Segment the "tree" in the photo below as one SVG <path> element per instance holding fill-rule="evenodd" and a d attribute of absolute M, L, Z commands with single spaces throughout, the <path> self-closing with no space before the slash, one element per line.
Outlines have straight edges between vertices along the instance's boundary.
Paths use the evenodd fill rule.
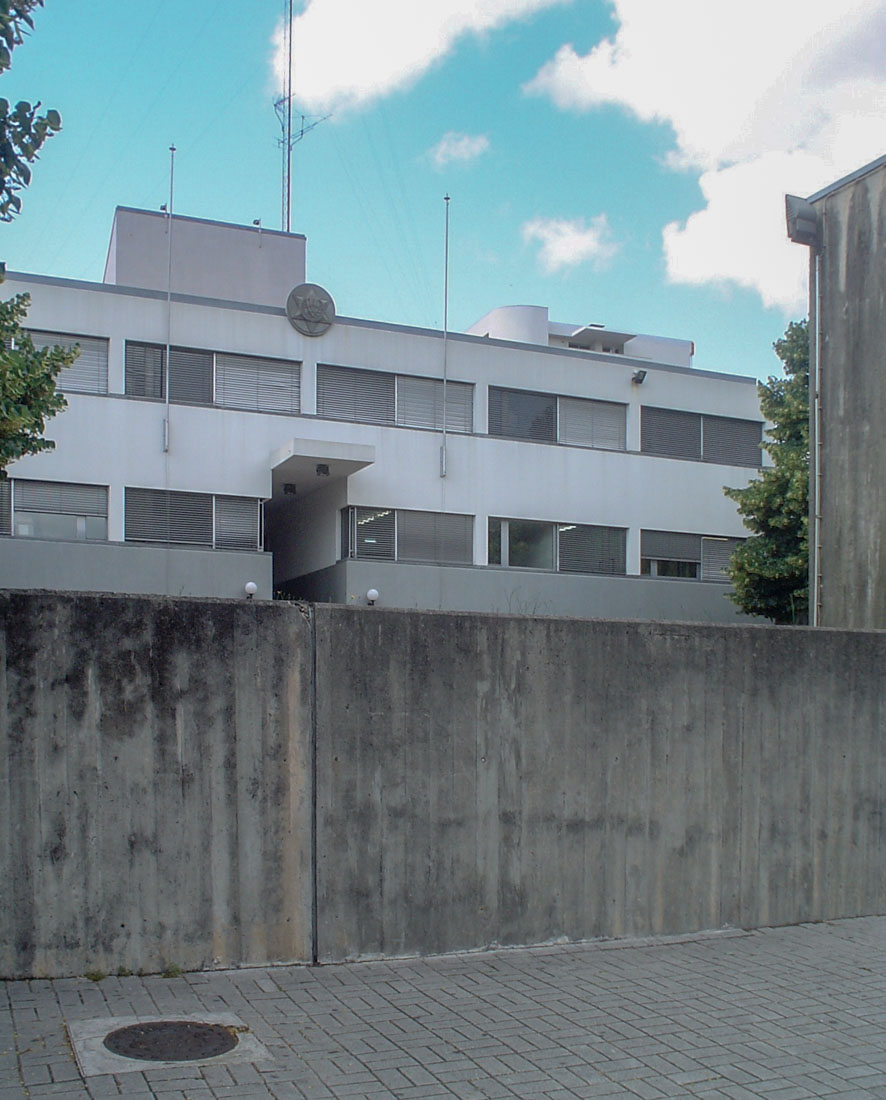
<path fill-rule="evenodd" d="M 725 488 L 726 495 L 736 502 L 746 527 L 755 532 L 733 554 L 727 570 L 735 588 L 730 598 L 745 612 L 769 618 L 778 624 L 796 624 L 808 622 L 809 364 L 808 324 L 804 321 L 790 323 L 783 338 L 775 342 L 774 349 L 783 364 L 785 378 L 771 377 L 758 387 L 761 410 L 773 426 L 766 431 L 769 440 L 762 445 L 775 465 L 765 468 L 746 488 Z"/>
<path fill-rule="evenodd" d="M 66 400 L 54 387 L 60 369 L 76 360 L 79 349 L 48 348 L 38 349 L 22 326 L 30 300 L 28 295 L 19 295 L 0 303 L 0 478 L 6 478 L 6 465 L 22 456 L 52 449 L 55 443 L 42 438 L 46 420 L 65 408 Z M 30 183 L 30 168 L 45 140 L 62 127 L 58 111 L 48 111 L 43 117 L 37 114 L 41 105 L 21 101 L 13 109 L 7 100 L 0 98 L 0 221 L 8 221 L 21 210 L 21 200 L 17 192 Z M 12 51 L 33 27 L 32 10 L 43 5 L 43 0 L 0 0 L 0 75 L 10 68 Z M 0 283 L 4 273 L 0 263 Z"/>
<path fill-rule="evenodd" d="M 29 164 L 33 163 L 45 141 L 61 128 L 61 118 L 57 111 L 49 110 L 43 115 L 38 114 L 41 103 L 18 102 L 13 108 L 5 98 L 0 98 L 0 221 L 9 221 L 21 210 L 21 199 L 17 192 L 30 183 L 31 171 Z M 27 32 L 33 28 L 32 10 L 43 5 L 43 0 L 0 0 L 0 74 L 10 69 L 13 48 L 22 43 Z"/>
<path fill-rule="evenodd" d="M 56 378 L 63 367 L 72 364 L 79 353 L 79 348 L 48 347 L 37 349 L 28 333 L 21 327 L 29 302 L 29 296 L 23 293 L 0 303 L 0 478 L 6 477 L 5 468 L 9 463 L 25 455 L 53 449 L 55 443 L 42 437 L 46 420 L 66 408 L 65 398 L 55 390 Z"/>

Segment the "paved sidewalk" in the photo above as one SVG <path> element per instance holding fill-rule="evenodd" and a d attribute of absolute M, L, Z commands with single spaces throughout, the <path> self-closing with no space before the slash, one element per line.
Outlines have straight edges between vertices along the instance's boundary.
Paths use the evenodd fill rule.
<path fill-rule="evenodd" d="M 203 1098 L 396 1098 L 400 1100 L 519 1098 L 700 1097 L 793 1100 L 808 1097 L 886 1097 L 886 917 L 679 940 L 567 945 L 394 962 L 201 973 L 175 978 L 108 978 L 96 983 L 83 979 L 5 983 L 0 1006 L 0 1100 L 53 1097 Z M 73 1057 L 64 1023 L 103 1017 L 158 1016 L 173 1018 L 200 1012 L 237 1014 L 271 1053 L 267 1061 L 206 1064 L 81 1078 Z"/>

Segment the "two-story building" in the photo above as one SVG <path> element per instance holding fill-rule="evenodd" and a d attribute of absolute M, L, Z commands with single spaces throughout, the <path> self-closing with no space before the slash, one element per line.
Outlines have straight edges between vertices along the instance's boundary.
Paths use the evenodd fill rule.
<path fill-rule="evenodd" d="M 80 357 L 59 379 L 69 407 L 47 426 L 56 450 L 14 462 L 0 488 L 0 585 L 11 587 L 237 597 L 253 584 L 258 599 L 278 593 L 315 600 L 365 603 L 373 589 L 383 606 L 720 621 L 735 619 L 722 567 L 745 529 L 722 487 L 745 485 L 761 463 L 762 424 L 754 379 L 695 370 L 692 344 L 587 324 L 552 323 L 543 307 L 519 306 L 493 310 L 466 333 L 450 333 L 336 316 L 330 292 L 306 283 L 305 238 L 298 235 L 121 208 L 116 213 L 103 283 L 12 273 L 3 291 L 30 293 L 29 328 L 38 344 L 80 344 Z"/>

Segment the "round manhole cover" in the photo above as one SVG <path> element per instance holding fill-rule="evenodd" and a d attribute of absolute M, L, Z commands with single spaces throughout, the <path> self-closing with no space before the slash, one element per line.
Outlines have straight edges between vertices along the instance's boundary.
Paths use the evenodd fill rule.
<path fill-rule="evenodd" d="M 188 1061 L 214 1057 L 228 1052 L 237 1045 L 238 1038 L 233 1029 L 222 1025 L 190 1021 L 154 1021 L 122 1027 L 108 1034 L 103 1045 L 114 1054 L 133 1059 L 149 1061 Z"/>

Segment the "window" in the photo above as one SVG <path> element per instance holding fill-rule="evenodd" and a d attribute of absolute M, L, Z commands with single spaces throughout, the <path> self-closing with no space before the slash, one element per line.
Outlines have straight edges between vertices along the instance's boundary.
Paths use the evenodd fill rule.
<path fill-rule="evenodd" d="M 471 564 L 473 560 L 473 518 L 467 515 L 401 510 L 397 512 L 397 560 L 405 561 Z"/>
<path fill-rule="evenodd" d="M 762 433 L 762 423 L 734 418 L 718 417 L 703 415 L 702 422 L 703 457 L 705 461 L 730 465 L 760 467 L 762 463 L 761 451 Z"/>
<path fill-rule="evenodd" d="M 441 430 L 444 424 L 444 388 L 442 380 L 337 366 L 319 365 L 317 369 L 317 416 L 345 420 Z M 473 388 L 470 384 L 447 381 L 445 388 L 446 429 L 455 432 L 471 432 L 473 425 Z"/>
<path fill-rule="evenodd" d="M 626 406 L 616 403 L 574 398 L 560 397 L 558 401 L 559 409 L 559 442 L 609 450 L 626 450 Z"/>
<path fill-rule="evenodd" d="M 171 347 L 169 371 L 169 401 L 180 403 L 212 404 L 212 353 Z M 127 395 L 163 399 L 166 393 L 165 348 L 158 345 L 143 345 L 127 341 L 125 352 L 125 391 Z"/>
<path fill-rule="evenodd" d="M 743 540 L 732 538 L 659 531 L 641 531 L 641 574 L 650 576 L 702 580 L 729 583 L 726 567 L 732 554 Z"/>
<path fill-rule="evenodd" d="M 75 393 L 103 394 L 108 392 L 108 340 L 104 338 L 32 330 L 29 334 L 35 347 L 39 349 L 56 346 L 70 348 L 79 345 L 79 355 L 74 364 L 61 370 L 57 379 L 57 388 L 64 392 Z"/>
<path fill-rule="evenodd" d="M 547 442 L 555 442 L 613 450 L 624 450 L 626 446 L 626 406 L 618 403 L 489 387 L 489 435 L 498 437 Z"/>
<path fill-rule="evenodd" d="M 127 341 L 125 347 L 125 392 L 127 396 L 132 396 L 163 399 L 165 395 L 165 349 L 155 345 L 138 344 Z"/>
<path fill-rule="evenodd" d="M 211 404 L 213 400 L 213 358 L 211 352 L 182 349 L 173 347 L 169 353 L 169 397 L 171 402 L 190 404 Z"/>
<path fill-rule="evenodd" d="M 170 401 L 176 403 L 210 405 L 274 413 L 297 414 L 300 410 L 300 364 L 288 361 L 172 347 L 170 351 L 169 376 Z M 166 383 L 165 347 L 127 341 L 125 355 L 125 391 L 127 395 L 164 400 Z"/>
<path fill-rule="evenodd" d="M 585 525 L 559 525 L 558 530 L 559 568 L 561 572 L 624 574 L 626 569 L 626 530 L 619 528 Z"/>
<path fill-rule="evenodd" d="M 697 535 L 668 532 L 643 530 L 641 534 L 641 575 L 690 579 L 699 579 L 701 564 L 701 537 Z"/>
<path fill-rule="evenodd" d="M 684 411 L 643 406 L 641 410 L 641 452 L 654 455 L 701 460 L 720 464 L 759 467 L 761 463 L 762 422 L 715 416 Z"/>
<path fill-rule="evenodd" d="M 702 580 L 709 581 L 731 583 L 726 568 L 733 553 L 744 540 L 731 538 L 706 536 L 702 538 Z"/>
<path fill-rule="evenodd" d="M 128 487 L 125 491 L 125 541 L 166 543 L 197 546 L 206 548 L 256 550 L 261 549 L 260 530 L 260 502 L 255 498 L 223 496 L 201 493 Z"/>
<path fill-rule="evenodd" d="M 342 557 L 373 560 L 391 560 L 446 564 L 471 564 L 473 560 L 473 517 L 459 514 L 349 506 L 342 510 Z"/>
<path fill-rule="evenodd" d="M 498 437 L 552 442 L 557 440 L 556 396 L 490 387 L 489 392 L 489 434 Z"/>
<path fill-rule="evenodd" d="M 0 533 L 13 534 L 18 537 L 84 541 L 103 541 L 107 539 L 107 486 L 15 479 L 0 483 Z"/>
<path fill-rule="evenodd" d="M 279 413 L 296 414 L 300 413 L 300 364 L 278 360 L 229 354 L 215 353 L 215 403 L 224 407 Z"/>
<path fill-rule="evenodd" d="M 626 571 L 626 529 L 593 525 L 571 524 L 555 524 L 538 521 L 489 518 L 488 561 L 490 565 L 556 570 L 562 572 L 616 574 L 623 575 Z"/>
<path fill-rule="evenodd" d="M 641 451 L 645 453 L 676 458 L 701 459 L 701 418 L 699 414 L 680 410 L 664 409 L 642 406 L 641 411 Z"/>

